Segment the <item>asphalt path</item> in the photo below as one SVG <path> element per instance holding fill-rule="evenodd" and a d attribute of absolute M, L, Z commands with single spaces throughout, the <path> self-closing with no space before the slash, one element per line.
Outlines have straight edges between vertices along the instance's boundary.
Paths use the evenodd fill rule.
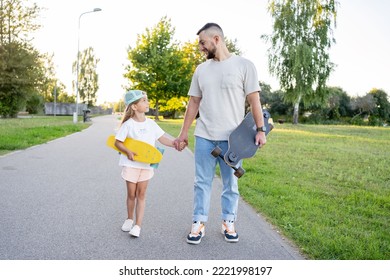
<path fill-rule="evenodd" d="M 5 260 L 125 260 L 129 259 L 146 260 L 296 260 L 305 259 L 292 244 L 284 238 L 261 216 L 242 200 L 240 200 L 236 227 L 241 239 L 236 244 L 227 243 L 220 232 L 220 202 L 221 180 L 216 177 L 214 181 L 209 220 L 206 225 L 206 234 L 199 246 L 186 244 L 186 238 L 191 226 L 194 168 L 193 153 L 187 149 L 181 152 L 166 147 L 164 157 L 149 184 L 147 195 L 147 201 L 144 220 L 140 238 L 134 238 L 120 229 L 126 216 L 126 191 L 125 184 L 120 175 L 120 168 L 118 164 L 118 153 L 106 146 L 105 141 L 118 125 L 116 116 L 104 116 L 91 119 L 93 124 L 83 131 L 37 146 L 0 157 L 0 259 Z"/>

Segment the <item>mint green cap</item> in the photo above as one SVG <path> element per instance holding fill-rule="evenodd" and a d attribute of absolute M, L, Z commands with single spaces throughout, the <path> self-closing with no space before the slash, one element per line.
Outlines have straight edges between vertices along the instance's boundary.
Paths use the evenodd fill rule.
<path fill-rule="evenodd" d="M 145 96 L 145 92 L 144 92 L 140 90 L 129 90 L 129 91 L 125 93 L 124 100 L 126 105 L 128 105 L 136 101 Z"/>

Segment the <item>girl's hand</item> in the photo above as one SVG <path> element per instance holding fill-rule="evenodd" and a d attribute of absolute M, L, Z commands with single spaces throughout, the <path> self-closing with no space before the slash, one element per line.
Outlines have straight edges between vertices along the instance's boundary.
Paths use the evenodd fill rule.
<path fill-rule="evenodd" d="M 129 151 L 125 154 L 127 154 L 127 158 L 132 161 L 134 161 L 134 156 L 138 155 L 137 154 L 131 151 Z"/>

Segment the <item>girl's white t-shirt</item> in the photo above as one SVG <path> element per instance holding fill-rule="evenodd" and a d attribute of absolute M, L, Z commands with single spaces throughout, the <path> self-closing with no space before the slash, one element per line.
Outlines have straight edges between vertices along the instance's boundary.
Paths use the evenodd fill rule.
<path fill-rule="evenodd" d="M 117 133 L 115 138 L 122 142 L 127 138 L 132 138 L 138 140 L 143 141 L 151 145 L 155 146 L 156 141 L 162 136 L 166 133 L 159 127 L 157 123 L 147 117 L 144 122 L 138 122 L 131 119 L 128 120 L 122 124 Z M 126 166 L 136 168 L 151 169 L 150 164 L 134 161 L 129 160 L 126 155 L 122 154 L 120 155 L 119 164 L 121 166 Z"/>

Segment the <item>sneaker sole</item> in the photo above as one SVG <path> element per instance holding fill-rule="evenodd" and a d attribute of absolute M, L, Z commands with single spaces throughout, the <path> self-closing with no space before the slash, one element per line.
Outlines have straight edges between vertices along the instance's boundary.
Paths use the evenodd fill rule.
<path fill-rule="evenodd" d="M 139 234 L 137 235 L 133 233 L 129 233 L 129 235 L 135 237 L 139 237 Z"/>
<path fill-rule="evenodd" d="M 130 231 L 129 234 L 130 236 L 137 237 L 137 239 L 140 235 L 140 231 L 138 232 L 134 232 Z"/>
<path fill-rule="evenodd" d="M 201 239 L 203 238 L 200 239 L 196 241 L 188 240 L 189 239 L 186 240 L 188 244 L 192 244 L 196 245 L 201 243 Z"/>
<path fill-rule="evenodd" d="M 235 239 L 230 239 L 225 236 L 225 241 L 226 241 L 230 243 L 237 243 L 239 240 L 239 238 Z"/>

